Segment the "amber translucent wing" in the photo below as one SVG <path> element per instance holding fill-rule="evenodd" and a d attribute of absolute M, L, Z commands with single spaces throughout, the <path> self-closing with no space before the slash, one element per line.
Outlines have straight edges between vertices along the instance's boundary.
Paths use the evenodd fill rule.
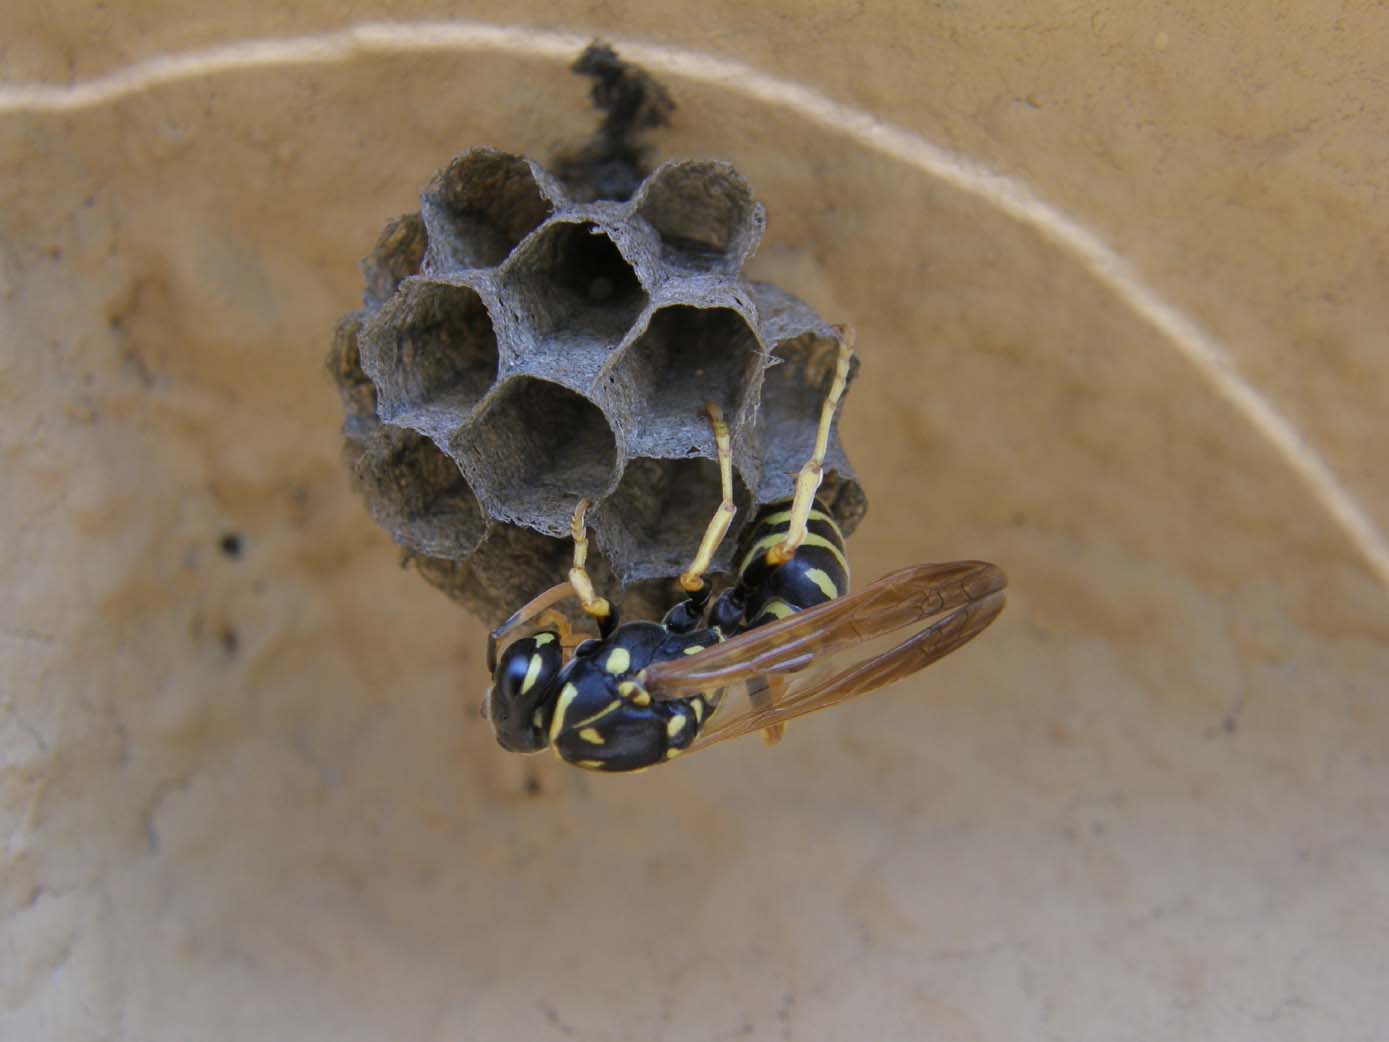
<path fill-rule="evenodd" d="M 1006 587 L 1006 578 L 998 567 L 981 561 L 915 565 L 887 575 L 858 593 L 826 603 L 763 626 L 683 659 L 659 663 L 646 669 L 642 682 L 653 698 L 666 699 L 715 690 L 758 677 L 771 677 L 801 671 L 819 659 L 853 648 L 897 630 L 990 598 Z M 906 643 L 880 657 L 886 659 L 907 648 Z M 961 643 L 962 639 L 939 653 L 937 657 Z M 994 616 L 1003 606 L 1000 595 Z"/>
<path fill-rule="evenodd" d="M 764 730 L 804 715 L 862 696 L 917 672 L 965 644 L 981 632 L 1002 612 L 1006 598 L 1000 589 L 958 609 L 919 630 L 887 652 L 857 662 L 827 676 L 818 670 L 808 675 L 795 675 L 783 686 L 774 704 L 740 713 L 716 713 L 689 749 L 693 752 L 723 741 Z"/>

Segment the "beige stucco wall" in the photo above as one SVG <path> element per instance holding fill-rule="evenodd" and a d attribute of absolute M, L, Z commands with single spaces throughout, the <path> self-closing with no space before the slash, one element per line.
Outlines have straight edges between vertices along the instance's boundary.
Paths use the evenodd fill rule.
<path fill-rule="evenodd" d="M 1389 376 L 1386 12 L 1373 5 L 1102 7 L 934 4 L 297 4 L 86 4 L 0 10 L 0 827 L 0 1037 L 19 1039 L 1377 1038 L 1389 968 L 1389 486 L 1382 469 Z M 337 459 L 339 407 L 320 366 L 334 318 L 357 302 L 356 260 L 450 154 L 478 142 L 544 157 L 588 126 L 587 104 L 562 55 L 592 33 L 614 39 L 664 77 L 682 107 L 661 153 L 731 158 L 767 204 L 771 229 L 753 268 L 858 329 L 864 367 L 843 430 L 874 505 L 852 548 L 860 582 L 907 561 L 979 556 L 1000 562 L 1014 583 L 1008 614 L 981 642 L 896 691 L 795 726 L 780 748 L 733 745 L 634 779 L 588 778 L 541 760 L 537 795 L 476 719 L 482 630 L 409 572 L 351 495 Z M 218 550 L 227 532 L 244 537 L 239 559 Z M 452 17 L 449 32 L 409 22 Z"/>

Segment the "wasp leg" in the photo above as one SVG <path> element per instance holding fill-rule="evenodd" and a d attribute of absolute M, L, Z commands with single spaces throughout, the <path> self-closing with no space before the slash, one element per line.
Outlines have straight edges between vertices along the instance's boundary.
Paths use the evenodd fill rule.
<path fill-rule="evenodd" d="M 779 701 L 787 681 L 786 677 L 779 675 L 765 677 L 757 677 L 747 683 L 747 694 L 754 712 L 772 709 Z M 786 726 L 784 722 L 779 722 L 769 726 L 761 731 L 761 737 L 766 745 L 773 746 L 781 740 Z"/>
<path fill-rule="evenodd" d="M 548 608 L 535 618 L 535 623 L 538 628 L 553 628 L 558 632 L 560 643 L 566 655 L 572 655 L 573 650 L 579 642 L 575 637 L 569 618 L 562 612 L 553 608 Z"/>
<path fill-rule="evenodd" d="M 601 638 L 606 639 L 616 626 L 616 616 L 609 602 L 596 594 L 591 578 L 586 569 L 588 542 L 585 523 L 586 512 L 591 505 L 591 500 L 582 499 L 576 507 L 571 524 L 571 531 L 574 543 L 574 559 L 569 574 L 569 582 L 580 599 L 583 610 L 597 621 Z"/>
<path fill-rule="evenodd" d="M 661 622 L 674 633 L 685 633 L 700 628 L 710 593 L 710 588 L 703 578 L 728 531 L 736 511 L 733 495 L 731 437 L 719 406 L 708 402 L 704 410 L 710 421 L 715 440 L 721 480 L 722 500 L 706 528 L 695 557 L 690 566 L 679 578 L 680 585 L 687 595 L 686 599 L 672 607 Z"/>
<path fill-rule="evenodd" d="M 742 586 L 736 584 L 723 592 L 714 602 L 709 612 L 708 625 L 722 634 L 730 636 L 737 634 L 746 617 L 746 596 Z"/>
<path fill-rule="evenodd" d="M 708 603 L 709 589 L 706 584 L 700 591 L 689 593 L 687 597 L 674 605 L 662 619 L 662 625 L 672 633 L 683 634 L 692 632 L 703 627 L 703 620 L 705 609 Z"/>
<path fill-rule="evenodd" d="M 487 649 L 487 667 L 489 673 L 495 673 L 497 664 L 497 648 L 500 641 L 510 632 L 519 626 L 543 613 L 553 605 L 576 592 L 571 583 L 567 581 L 552 587 L 538 595 L 518 610 L 490 634 Z"/>
<path fill-rule="evenodd" d="M 720 409 L 716 404 L 707 403 L 704 410 L 712 426 L 716 447 L 721 482 L 722 500 L 708 524 L 695 557 L 690 566 L 679 578 L 680 585 L 687 593 L 696 594 L 704 590 L 705 585 L 703 575 L 710 567 L 713 557 L 726 535 L 736 512 L 732 478 L 731 436 Z"/>
<path fill-rule="evenodd" d="M 786 537 L 767 551 L 766 561 L 769 566 L 779 566 L 789 561 L 806 538 L 808 521 L 823 475 L 823 465 L 834 415 L 847 386 L 854 349 L 854 333 L 850 327 L 839 327 L 840 339 L 836 369 L 831 386 L 822 407 L 813 454 L 798 473 Z"/>
<path fill-rule="evenodd" d="M 588 543 L 584 518 L 591 503 L 586 498 L 577 505 L 571 524 L 575 547 L 573 564 L 567 580 L 544 591 L 519 609 L 490 634 L 487 649 L 487 666 L 490 673 L 495 673 L 497 662 L 497 649 L 500 642 L 508 633 L 532 619 L 544 618 L 559 630 L 562 642 L 568 651 L 574 644 L 572 631 L 566 619 L 552 607 L 569 596 L 579 596 L 584 612 L 597 619 L 600 635 L 605 639 L 617 625 L 617 615 L 607 600 L 596 595 L 592 581 L 586 570 Z"/>

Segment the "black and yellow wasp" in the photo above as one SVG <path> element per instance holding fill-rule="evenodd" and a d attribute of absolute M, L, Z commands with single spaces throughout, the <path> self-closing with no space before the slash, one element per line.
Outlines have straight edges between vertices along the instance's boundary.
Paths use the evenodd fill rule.
<path fill-rule="evenodd" d="M 679 579 L 686 596 L 658 622 L 636 621 L 619 625 L 616 610 L 596 593 L 587 571 L 586 501 L 580 501 L 573 518 L 574 562 L 567 581 L 537 596 L 491 634 L 487 664 L 493 678 L 482 707 L 504 749 L 529 753 L 549 746 L 561 759 L 581 767 L 610 772 L 640 770 L 733 737 L 760 731 L 769 742 L 777 740 L 787 720 L 863 695 L 907 676 L 965 644 L 989 625 L 1003 609 L 1006 577 L 995 565 L 974 561 L 917 565 L 896 571 L 850 597 L 843 535 L 817 498 L 832 420 L 848 381 L 853 337 L 844 329 L 833 383 L 822 408 L 814 452 L 798 474 L 793 499 L 765 507 L 740 538 L 736 583 L 714 599 L 703 577 L 730 526 L 734 512 L 730 435 L 717 406 L 707 406 L 718 452 L 723 497 L 690 567 Z M 577 596 L 600 634 L 575 645 L 563 616 L 548 609 L 567 596 Z M 546 615 L 555 625 L 515 640 L 497 657 L 498 643 L 516 628 Z M 910 626 L 907 639 L 876 655 L 861 651 L 871 641 Z M 729 707 L 735 688 L 747 694 L 738 710 Z"/>

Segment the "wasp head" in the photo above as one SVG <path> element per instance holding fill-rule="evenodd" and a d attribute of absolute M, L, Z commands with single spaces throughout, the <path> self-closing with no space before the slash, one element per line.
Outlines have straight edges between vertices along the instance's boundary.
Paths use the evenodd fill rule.
<path fill-rule="evenodd" d="M 563 653 L 557 634 L 550 631 L 542 631 L 511 644 L 501 656 L 493 672 L 492 683 L 482 703 L 482 714 L 492 723 L 499 744 L 509 752 L 536 752 L 548 744 L 547 730 L 555 692 L 555 682 L 563 665 Z"/>

